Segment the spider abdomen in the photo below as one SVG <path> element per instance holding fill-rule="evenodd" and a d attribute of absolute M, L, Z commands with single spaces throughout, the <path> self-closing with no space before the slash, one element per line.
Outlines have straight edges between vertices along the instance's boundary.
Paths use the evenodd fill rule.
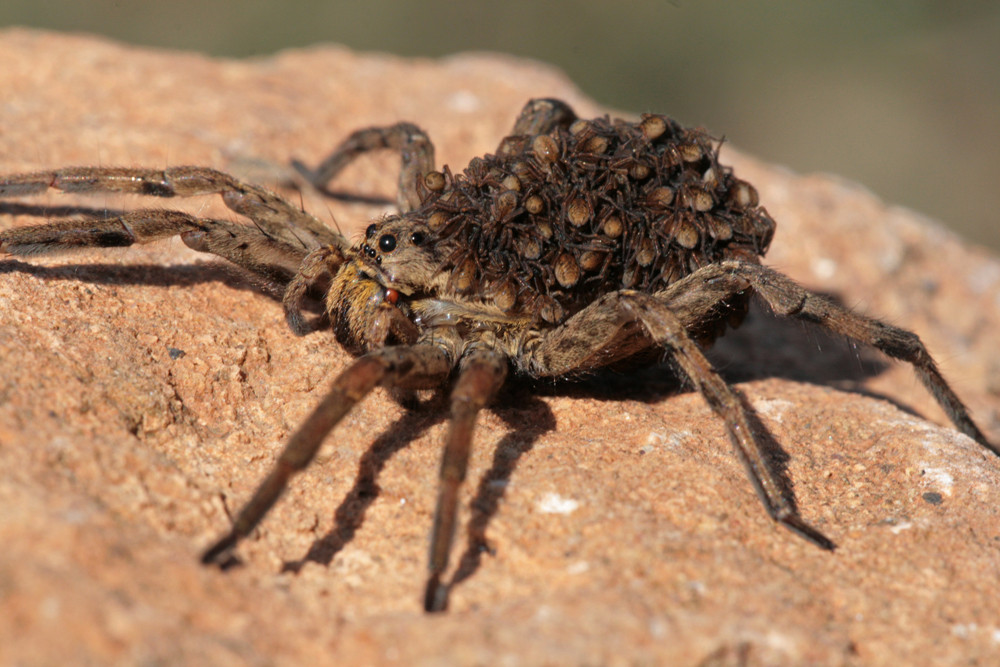
<path fill-rule="evenodd" d="M 774 222 L 758 204 L 756 190 L 719 164 L 717 146 L 703 130 L 685 128 L 665 116 L 645 115 L 636 123 L 604 118 L 577 121 L 546 134 L 506 137 L 497 152 L 474 160 L 462 174 L 447 177 L 439 191 L 430 193 L 418 212 L 447 250 L 441 270 L 451 273 L 446 290 L 457 295 L 477 294 L 490 298 L 502 310 L 513 313 L 535 313 L 543 322 L 560 323 L 604 293 L 628 288 L 653 294 L 707 264 L 730 258 L 756 261 L 765 253 L 773 235 Z"/>

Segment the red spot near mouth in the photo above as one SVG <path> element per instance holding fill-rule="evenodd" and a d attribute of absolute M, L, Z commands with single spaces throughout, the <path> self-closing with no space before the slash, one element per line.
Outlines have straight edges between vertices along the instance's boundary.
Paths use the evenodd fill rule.
<path fill-rule="evenodd" d="M 387 288 L 386 291 L 385 298 L 390 304 L 395 305 L 399 298 L 399 292 L 391 288 Z"/>

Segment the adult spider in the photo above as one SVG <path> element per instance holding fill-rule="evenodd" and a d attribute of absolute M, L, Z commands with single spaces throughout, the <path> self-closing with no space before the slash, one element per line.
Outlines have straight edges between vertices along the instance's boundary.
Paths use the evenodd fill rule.
<path fill-rule="evenodd" d="M 351 160 L 370 149 L 393 148 L 403 154 L 398 199 L 400 213 L 373 222 L 355 246 L 308 214 L 262 188 L 202 166 L 164 169 L 81 167 L 0 177 L 0 197 L 31 195 L 53 188 L 71 192 L 126 192 L 165 197 L 219 194 L 230 209 L 251 219 L 253 226 L 168 210 L 142 209 L 100 219 L 63 221 L 1 232 L 0 251 L 13 255 L 31 255 L 89 246 L 120 247 L 179 235 L 188 247 L 220 256 L 284 288 L 283 304 L 289 326 L 300 335 L 310 330 L 300 311 L 310 287 L 324 286 L 326 313 L 340 342 L 360 357 L 335 379 L 327 395 L 293 435 L 268 476 L 239 513 L 230 532 L 204 552 L 203 563 L 223 564 L 275 503 L 293 475 L 311 462 L 327 434 L 376 384 L 412 389 L 439 387 L 456 373 L 450 400 L 451 420 L 442 461 L 424 605 L 429 612 L 446 608 L 448 587 L 442 582 L 455 532 L 458 491 L 465 476 L 476 415 L 495 395 L 508 374 L 551 378 L 583 375 L 601 369 L 642 365 L 663 354 L 721 417 L 761 501 L 772 518 L 823 549 L 834 549 L 834 543 L 798 516 L 753 429 L 744 399 L 715 372 L 701 350 L 745 317 L 750 296 L 757 293 L 776 313 L 814 322 L 910 363 L 959 430 L 1000 456 L 1000 450 L 986 441 L 916 335 L 852 312 L 804 290 L 782 274 L 759 264 L 773 236 L 774 223 L 759 204 L 756 191 L 718 163 L 717 147 L 702 130 L 684 128 L 664 116 L 644 115 L 639 123 L 603 118 L 582 121 L 560 100 L 530 100 L 495 154 L 475 159 L 462 174 L 434 171 L 433 146 L 424 132 L 410 123 L 356 131 L 314 171 L 296 166 L 321 189 Z"/>

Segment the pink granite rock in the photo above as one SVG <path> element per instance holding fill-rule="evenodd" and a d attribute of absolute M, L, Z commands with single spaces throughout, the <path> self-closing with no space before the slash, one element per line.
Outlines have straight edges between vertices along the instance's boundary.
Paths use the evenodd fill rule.
<path fill-rule="evenodd" d="M 1000 460 L 953 430 L 905 365 L 874 366 L 842 342 L 760 312 L 719 344 L 712 357 L 735 380 L 789 457 L 788 470 L 803 515 L 839 543 L 837 552 L 825 553 L 774 525 L 760 506 L 718 422 L 698 395 L 627 386 L 619 397 L 572 391 L 537 397 L 517 387 L 481 419 L 462 508 L 478 507 L 495 555 L 477 553 L 461 534 L 455 560 L 464 557 L 448 614 L 427 617 L 419 607 L 445 413 L 439 404 L 409 415 L 380 390 L 354 410 L 240 554 L 244 565 L 223 573 L 199 566 L 197 557 L 270 466 L 280 446 L 349 358 L 325 332 L 298 339 L 286 329 L 279 304 L 236 274 L 174 242 L 28 263 L 0 261 L 0 664 L 105 663 L 261 664 L 313 661 L 341 664 L 925 664 L 988 663 L 1000 656 Z M 83 37 L 11 30 L 0 33 L 0 172 L 79 164 L 206 165 L 227 169 L 319 159 L 355 127 L 407 119 L 424 126 L 436 140 L 439 162 L 456 168 L 493 147 L 529 96 L 564 97 L 584 115 L 601 112 L 556 71 L 509 57 L 469 55 L 434 61 L 363 55 L 327 46 L 242 62 L 138 49 Z M 1000 440 L 1000 262 L 913 213 L 886 205 L 858 186 L 825 176 L 797 176 L 726 149 L 725 160 L 756 186 L 779 228 L 767 263 L 849 305 L 919 332 L 993 441 Z M 353 165 L 336 184 L 343 190 L 391 195 L 397 161 L 380 155 Z M 310 199 L 303 204 L 355 234 L 379 211 L 370 206 Z M 138 201 L 114 194 L 83 199 L 52 193 L 19 204 L 133 207 Z M 232 216 L 212 198 L 155 204 Z M 17 207 L 0 208 L 0 226 L 26 224 Z M 317 548 L 318 558 L 294 574 L 284 569 Z"/>

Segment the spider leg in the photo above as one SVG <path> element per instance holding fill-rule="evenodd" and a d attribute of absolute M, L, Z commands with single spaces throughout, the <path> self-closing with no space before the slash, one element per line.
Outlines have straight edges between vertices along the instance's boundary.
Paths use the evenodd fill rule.
<path fill-rule="evenodd" d="M 528 101 L 519 114 L 510 135 L 527 135 L 531 136 L 549 133 L 559 127 L 568 127 L 578 118 L 571 107 L 561 100 L 549 98 L 537 98 Z"/>
<path fill-rule="evenodd" d="M 374 150 L 391 149 L 401 152 L 402 165 L 398 183 L 397 202 L 400 212 L 407 212 L 418 207 L 422 202 L 419 185 L 425 176 L 436 168 L 433 143 L 424 131 L 412 123 L 401 122 L 387 127 L 373 127 L 355 131 L 344 140 L 315 170 L 311 170 L 299 161 L 293 160 L 292 164 L 316 188 L 323 191 L 329 182 L 360 155 Z"/>
<path fill-rule="evenodd" d="M 160 170 L 156 169 L 111 167 L 73 167 L 56 170 L 12 175 L 0 177 L 0 197 L 12 197 L 39 194 L 50 188 L 74 193 L 118 192 L 163 197 L 185 197 L 201 195 L 219 194 L 228 208 L 251 219 L 265 236 L 307 249 L 323 244 L 331 244 L 346 248 L 347 243 L 341 236 L 310 215 L 263 188 L 243 182 L 225 173 L 210 168 L 194 166 L 179 166 Z"/>
<path fill-rule="evenodd" d="M 326 437 L 345 415 L 377 385 L 419 388 L 438 386 L 446 379 L 451 368 L 451 362 L 444 350 L 431 344 L 381 348 L 357 359 L 334 380 L 328 393 L 292 436 L 279 456 L 271 471 L 238 514 L 230 531 L 203 553 L 202 564 L 224 564 L 239 540 L 249 535 L 275 503 L 286 488 L 292 476 L 309 465 Z"/>
<path fill-rule="evenodd" d="M 781 273 L 760 265 L 736 261 L 729 261 L 705 267 L 686 278 L 687 286 L 676 284 L 661 293 L 673 310 L 689 312 L 688 319 L 694 319 L 710 305 L 748 288 L 759 294 L 776 313 L 814 323 L 859 342 L 873 347 L 890 357 L 910 363 L 921 381 L 941 406 L 957 429 L 1000 457 L 1000 447 L 989 442 L 971 418 L 969 411 L 941 374 L 935 362 L 918 336 L 913 333 L 851 311 L 826 298 L 809 292 Z"/>
<path fill-rule="evenodd" d="M 611 360 L 627 356 L 649 346 L 640 335 L 642 331 L 665 351 L 683 374 L 703 396 L 713 411 L 725 422 L 729 436 L 757 494 L 771 517 L 794 532 L 824 549 L 835 549 L 834 543 L 798 516 L 753 429 L 744 399 L 720 377 L 704 354 L 687 332 L 688 323 L 674 313 L 662 297 L 629 291 L 621 291 L 607 295 L 573 316 L 564 324 L 531 344 L 527 349 L 529 373 L 540 376 L 561 376 L 604 366 Z"/>
<path fill-rule="evenodd" d="M 548 134 L 559 128 L 568 128 L 577 118 L 575 112 L 565 103 L 556 99 L 542 98 L 530 99 L 519 113 L 510 134 L 501 141 L 496 151 L 497 155 L 511 155 L 519 153 L 525 150 L 526 144 L 536 136 Z"/>
<path fill-rule="evenodd" d="M 299 267 L 294 276 L 287 284 L 282 301 L 283 307 L 288 325 L 296 335 L 304 335 L 312 329 L 305 321 L 302 314 L 302 303 L 310 286 L 322 276 L 326 274 L 332 275 L 336 268 L 345 261 L 343 253 L 336 246 L 323 246 L 308 253 L 301 261 Z"/>
<path fill-rule="evenodd" d="M 178 235 L 192 249 L 217 255 L 267 279 L 282 284 L 287 283 L 296 272 L 305 254 L 304 248 L 269 237 L 255 227 L 193 216 L 179 211 L 155 209 L 139 209 L 112 218 L 71 220 L 5 230 L 0 233 L 0 251 L 11 255 L 28 256 L 91 247 L 121 247 L 152 242 Z"/>
<path fill-rule="evenodd" d="M 456 527 L 458 491 L 465 478 L 471 448 L 473 429 L 478 412 L 492 399 L 503 383 L 507 372 L 507 363 L 504 357 L 496 352 L 481 348 L 462 358 L 460 374 L 451 395 L 451 420 L 441 464 L 438 496 L 431 539 L 429 563 L 430 574 L 427 582 L 424 605 L 427 612 L 442 611 L 446 609 L 448 586 L 441 583 L 441 577 L 447 567 Z"/>

